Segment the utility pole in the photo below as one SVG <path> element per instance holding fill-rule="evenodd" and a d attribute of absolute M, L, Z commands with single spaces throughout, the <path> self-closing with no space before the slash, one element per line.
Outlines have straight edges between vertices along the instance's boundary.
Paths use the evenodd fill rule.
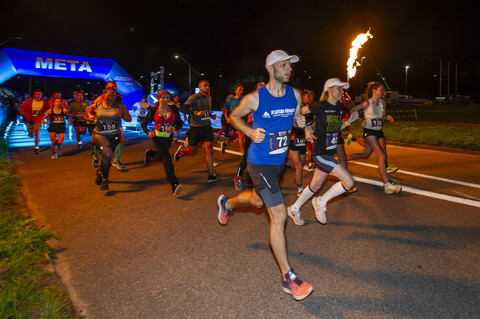
<path fill-rule="evenodd" d="M 439 78 L 439 97 L 442 97 L 442 62 L 440 59 L 440 63 Z"/>

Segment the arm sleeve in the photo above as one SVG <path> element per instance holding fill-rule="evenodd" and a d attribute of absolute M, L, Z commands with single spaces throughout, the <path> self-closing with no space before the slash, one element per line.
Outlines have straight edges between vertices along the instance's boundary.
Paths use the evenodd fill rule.
<path fill-rule="evenodd" d="M 153 121 L 153 117 L 157 109 L 156 107 L 152 107 L 148 112 L 144 118 L 142 119 L 141 124 L 142 129 L 144 132 L 144 133 L 148 135 L 150 132 L 148 129 L 147 125 L 151 122 Z"/>

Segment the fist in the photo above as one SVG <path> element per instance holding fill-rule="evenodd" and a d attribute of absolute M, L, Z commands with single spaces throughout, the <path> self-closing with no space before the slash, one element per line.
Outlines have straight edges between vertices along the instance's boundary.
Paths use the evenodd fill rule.
<path fill-rule="evenodd" d="M 252 142 L 256 143 L 260 143 L 264 140 L 266 131 L 262 128 L 258 128 L 252 131 L 250 138 L 251 138 Z"/>
<path fill-rule="evenodd" d="M 304 128 L 305 126 L 306 121 L 304 116 L 302 115 L 299 115 L 295 116 L 294 120 L 298 127 L 300 128 Z"/>

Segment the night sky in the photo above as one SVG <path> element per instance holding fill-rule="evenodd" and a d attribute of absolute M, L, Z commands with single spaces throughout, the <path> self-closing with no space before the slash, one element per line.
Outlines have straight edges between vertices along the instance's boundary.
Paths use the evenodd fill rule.
<path fill-rule="evenodd" d="M 174 59 L 175 54 L 181 55 L 198 71 L 204 73 L 212 85 L 212 95 L 222 100 L 237 81 L 243 83 L 249 91 L 257 81 L 268 78 L 264 66 L 265 57 L 273 49 L 283 49 L 302 57 L 295 67 L 294 84 L 301 88 L 310 88 L 319 93 L 325 80 L 331 77 L 346 78 L 346 65 L 352 40 L 360 33 L 366 32 L 370 28 L 374 38 L 369 40 L 358 55 L 367 57 L 364 61 L 363 83 L 380 80 L 374 61 L 392 90 L 405 93 L 405 66 L 409 64 L 408 79 L 408 94 L 418 97 L 435 97 L 439 90 L 439 60 L 443 61 L 443 95 L 447 89 L 447 62 L 450 62 L 450 93 L 454 94 L 455 64 L 458 64 L 458 93 L 479 98 L 480 77 L 478 20 L 480 12 L 474 1 L 384 1 L 236 1 L 216 0 L 190 1 L 184 0 L 164 1 L 12 1 L 1 9 L 1 42 L 12 36 L 19 36 L 24 40 L 11 40 L 5 47 L 47 52 L 113 59 L 143 85 L 148 83 L 139 76 L 146 76 L 164 66 L 168 75 L 166 81 L 175 83 L 183 90 L 188 90 L 188 69 L 185 63 Z M 360 94 L 360 69 L 350 88 L 351 96 Z M 197 83 L 200 78 L 194 74 L 192 83 Z"/>

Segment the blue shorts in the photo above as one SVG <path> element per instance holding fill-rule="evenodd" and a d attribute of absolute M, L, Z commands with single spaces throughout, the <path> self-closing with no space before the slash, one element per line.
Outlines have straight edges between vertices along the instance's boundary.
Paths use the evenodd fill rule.
<path fill-rule="evenodd" d="M 338 161 L 334 159 L 333 155 L 314 155 L 312 158 L 314 162 L 316 165 L 316 169 L 319 169 L 327 173 L 331 173 L 331 172 L 339 163 Z"/>

